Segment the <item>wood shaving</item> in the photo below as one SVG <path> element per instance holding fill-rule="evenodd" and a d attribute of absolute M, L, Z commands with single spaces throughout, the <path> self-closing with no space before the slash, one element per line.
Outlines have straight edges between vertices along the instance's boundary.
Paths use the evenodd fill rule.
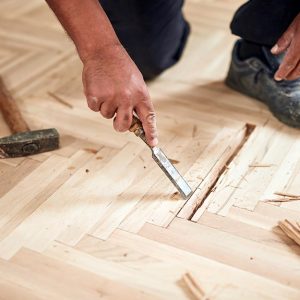
<path fill-rule="evenodd" d="M 269 199 L 263 201 L 266 202 L 284 202 L 299 201 L 300 199 L 300 198 L 290 198 L 284 197 L 286 198 Z"/>
<path fill-rule="evenodd" d="M 174 164 L 178 164 L 180 162 L 177 160 L 173 159 L 169 159 L 170 162 L 174 165 Z"/>
<path fill-rule="evenodd" d="M 73 107 L 72 105 L 60 97 L 55 94 L 51 92 L 46 93 L 58 102 L 72 109 Z"/>
<path fill-rule="evenodd" d="M 94 154 L 98 153 L 98 150 L 97 149 L 89 148 L 84 148 L 83 150 L 90 153 Z"/>
<path fill-rule="evenodd" d="M 263 168 L 267 167 L 271 167 L 274 165 L 270 164 L 252 164 L 248 166 L 251 168 L 256 168 L 260 167 Z"/>
<path fill-rule="evenodd" d="M 185 286 L 193 296 L 195 299 L 200 300 L 208 300 L 208 297 L 207 299 L 206 294 L 194 277 L 189 273 L 185 273 L 182 277 L 182 280 L 185 285 Z"/>
<path fill-rule="evenodd" d="M 280 196 L 292 198 L 300 198 L 300 195 L 291 194 L 287 193 L 280 192 L 276 192 L 273 194 Z"/>
<path fill-rule="evenodd" d="M 293 240 L 300 246 L 300 227 L 298 222 L 292 221 L 286 219 L 283 221 L 279 221 L 278 225 L 287 236 Z"/>

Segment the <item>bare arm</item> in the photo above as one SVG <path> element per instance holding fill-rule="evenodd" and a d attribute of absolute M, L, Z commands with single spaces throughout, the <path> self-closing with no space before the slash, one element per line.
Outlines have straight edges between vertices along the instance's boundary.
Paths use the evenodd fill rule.
<path fill-rule="evenodd" d="M 140 72 L 125 50 L 120 43 L 105 13 L 97 0 L 46 0 L 49 5 L 73 41 L 84 66 L 83 73 L 83 83 L 88 105 L 93 111 L 98 111 L 106 118 L 114 118 L 114 128 L 118 131 L 122 132 L 128 130 L 131 124 L 133 112 L 137 113 L 142 122 L 149 145 L 154 146 L 157 144 L 157 135 L 154 109 L 145 83 Z"/>

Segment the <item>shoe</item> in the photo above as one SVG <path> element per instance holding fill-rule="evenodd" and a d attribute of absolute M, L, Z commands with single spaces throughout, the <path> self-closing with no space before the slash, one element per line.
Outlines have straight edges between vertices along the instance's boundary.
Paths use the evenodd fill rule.
<path fill-rule="evenodd" d="M 279 81 L 275 81 L 273 77 L 279 66 L 283 58 L 283 55 L 274 56 L 267 47 L 262 47 L 263 53 L 265 57 L 265 62 L 262 62 L 259 58 L 253 57 L 243 60 L 239 60 L 239 46 L 242 40 L 238 40 L 235 45 L 232 54 L 232 59 L 229 71 L 226 79 L 225 80 L 226 85 L 233 89 L 263 102 L 267 105 L 274 116 L 282 122 L 292 127 L 300 128 L 300 79 L 289 81 L 285 80 Z"/>

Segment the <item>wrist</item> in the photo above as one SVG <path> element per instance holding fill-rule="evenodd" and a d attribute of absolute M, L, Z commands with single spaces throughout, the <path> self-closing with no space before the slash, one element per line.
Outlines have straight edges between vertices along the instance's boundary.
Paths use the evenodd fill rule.
<path fill-rule="evenodd" d="M 83 64 L 85 64 L 90 61 L 97 60 L 99 60 L 99 58 L 108 57 L 118 56 L 125 51 L 122 45 L 119 41 L 115 41 L 115 42 L 104 44 L 106 45 L 97 45 L 99 46 L 93 45 L 89 45 L 87 46 L 83 49 L 78 49 L 78 52 L 81 60 Z"/>
<path fill-rule="evenodd" d="M 123 51 L 123 47 L 119 41 L 112 41 L 112 42 L 99 45 L 95 44 L 96 43 L 85 44 L 84 47 L 77 47 L 77 50 L 80 58 L 84 65 L 87 61 L 88 61 L 96 59 L 100 57 L 101 57 L 114 54 L 114 53 L 118 52 L 122 49 Z"/>

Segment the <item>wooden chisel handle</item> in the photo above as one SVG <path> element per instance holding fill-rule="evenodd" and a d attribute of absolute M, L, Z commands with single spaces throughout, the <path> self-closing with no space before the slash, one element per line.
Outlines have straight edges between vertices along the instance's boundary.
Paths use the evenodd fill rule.
<path fill-rule="evenodd" d="M 12 97 L 7 90 L 1 77 L 0 78 L 0 109 L 3 115 L 4 119 L 9 127 L 12 133 L 25 132 L 30 130 L 27 124 L 23 118 L 15 101 Z"/>
<path fill-rule="evenodd" d="M 129 131 L 133 132 L 135 135 L 139 137 L 149 146 L 146 140 L 145 133 L 143 128 L 142 123 L 134 114 L 133 116 L 132 123 L 129 129 Z"/>

